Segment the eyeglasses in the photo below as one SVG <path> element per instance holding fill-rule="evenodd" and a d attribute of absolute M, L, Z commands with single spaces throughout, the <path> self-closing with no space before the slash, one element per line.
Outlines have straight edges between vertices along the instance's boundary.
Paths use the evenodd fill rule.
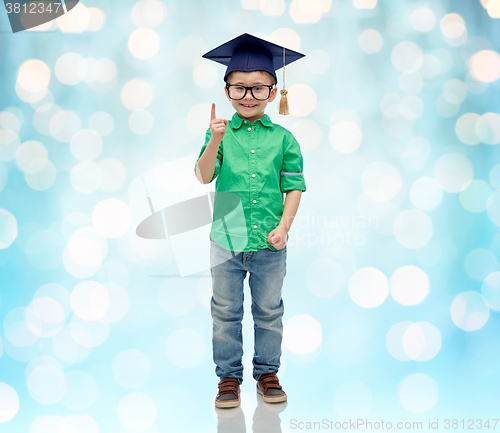
<path fill-rule="evenodd" d="M 275 85 L 265 85 L 245 86 L 237 84 L 235 85 L 227 84 L 226 87 L 227 88 L 229 97 L 233 100 L 240 100 L 244 98 L 249 90 L 250 90 L 253 97 L 257 100 L 265 100 L 269 98 L 272 89 Z"/>

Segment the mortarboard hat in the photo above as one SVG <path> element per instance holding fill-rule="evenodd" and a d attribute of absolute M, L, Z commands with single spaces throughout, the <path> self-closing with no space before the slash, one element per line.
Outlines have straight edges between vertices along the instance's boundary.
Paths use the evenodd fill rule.
<path fill-rule="evenodd" d="M 237 37 L 204 54 L 202 57 L 209 59 L 227 66 L 224 79 L 233 71 L 238 71 L 249 72 L 259 70 L 268 72 L 277 79 L 275 71 L 305 56 L 305 55 L 270 42 L 246 33 Z M 288 114 L 288 105 L 286 97 L 287 92 L 283 83 L 283 91 L 281 89 L 280 114 Z M 284 69 L 283 71 L 283 80 L 284 82 Z"/>

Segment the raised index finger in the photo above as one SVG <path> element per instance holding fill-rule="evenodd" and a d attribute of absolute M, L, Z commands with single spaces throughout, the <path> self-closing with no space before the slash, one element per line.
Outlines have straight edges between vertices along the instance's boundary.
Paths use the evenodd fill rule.
<path fill-rule="evenodd" d="M 214 120 L 216 118 L 215 107 L 215 103 L 212 104 L 211 116 L 211 120 Z"/>

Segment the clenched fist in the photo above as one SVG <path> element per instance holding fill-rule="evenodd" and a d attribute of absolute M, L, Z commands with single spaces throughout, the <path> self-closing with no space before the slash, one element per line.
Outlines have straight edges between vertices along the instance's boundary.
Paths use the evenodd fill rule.
<path fill-rule="evenodd" d="M 228 120 L 224 119 L 216 118 L 215 107 L 215 103 L 212 104 L 210 127 L 213 140 L 220 144 L 223 138 L 228 122 Z"/>

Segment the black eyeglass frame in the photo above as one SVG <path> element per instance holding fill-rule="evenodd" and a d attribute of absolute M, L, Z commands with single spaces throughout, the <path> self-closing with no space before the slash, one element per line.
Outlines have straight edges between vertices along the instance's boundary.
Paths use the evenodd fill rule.
<path fill-rule="evenodd" d="M 249 89 L 251 93 L 251 94 L 254 99 L 262 101 L 265 100 L 269 99 L 272 90 L 275 84 L 271 85 L 267 85 L 261 84 L 253 86 L 245 86 L 238 84 L 226 84 L 226 88 L 228 91 L 228 96 L 233 100 L 240 100 L 244 99 Z M 265 99 L 260 99 L 255 96 L 252 89 L 256 87 L 268 87 L 269 91 L 268 95 Z M 241 87 L 245 88 L 245 92 L 241 98 L 235 98 L 231 97 L 230 91 L 230 87 Z"/>

